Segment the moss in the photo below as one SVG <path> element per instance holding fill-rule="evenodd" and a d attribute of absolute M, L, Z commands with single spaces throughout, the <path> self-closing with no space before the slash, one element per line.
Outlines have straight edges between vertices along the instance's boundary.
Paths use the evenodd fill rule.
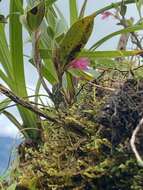
<path fill-rule="evenodd" d="M 25 186 L 30 190 L 71 190 L 69 189 L 78 190 L 97 190 L 141 190 L 143 186 L 142 180 L 143 178 L 143 170 L 138 166 L 129 146 L 129 138 L 128 131 L 124 130 L 125 134 L 120 136 L 120 138 L 115 147 L 111 139 L 112 139 L 112 127 L 102 127 L 97 121 L 97 116 L 109 95 L 113 96 L 104 92 L 104 96 L 100 97 L 93 87 L 87 86 L 83 91 L 78 102 L 68 109 L 60 112 L 61 119 L 64 120 L 63 125 L 57 125 L 44 120 L 43 124 L 44 130 L 43 136 L 44 142 L 38 148 L 30 147 L 25 148 L 25 161 L 19 165 L 19 175 L 17 179 L 18 185 Z M 128 117 L 128 122 L 132 123 Z"/>

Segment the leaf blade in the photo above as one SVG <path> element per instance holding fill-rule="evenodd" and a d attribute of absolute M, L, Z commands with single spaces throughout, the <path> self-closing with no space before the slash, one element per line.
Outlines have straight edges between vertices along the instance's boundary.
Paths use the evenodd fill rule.
<path fill-rule="evenodd" d="M 102 58 L 106 57 L 111 58 L 121 57 L 134 56 L 143 54 L 143 50 L 134 50 L 130 51 L 122 50 L 115 50 L 113 51 L 93 51 L 95 52 L 89 51 L 83 51 L 79 53 L 78 57 L 82 57 L 95 58 Z"/>
<path fill-rule="evenodd" d="M 88 40 L 92 32 L 93 28 L 94 17 L 90 16 L 88 16 L 79 20 L 71 26 L 71 27 L 68 31 L 61 43 L 60 46 L 60 60 L 63 65 L 65 65 L 70 61 L 75 58 L 75 55 L 84 47 Z"/>
<path fill-rule="evenodd" d="M 110 34 L 106 36 L 100 40 L 98 41 L 90 47 L 90 50 L 94 50 L 98 48 L 100 46 L 105 42 L 115 36 L 125 33 L 132 32 L 136 31 L 141 30 L 143 29 L 143 24 L 139 24 L 139 25 L 132 26 L 124 29 L 119 30 Z"/>

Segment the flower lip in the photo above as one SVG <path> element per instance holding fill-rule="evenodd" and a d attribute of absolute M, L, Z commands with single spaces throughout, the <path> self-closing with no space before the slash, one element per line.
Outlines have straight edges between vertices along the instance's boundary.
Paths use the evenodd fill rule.
<path fill-rule="evenodd" d="M 90 62 L 88 58 L 81 58 L 77 59 L 73 59 L 75 60 L 71 61 L 70 66 L 70 68 L 78 69 L 83 70 L 87 70 L 90 64 Z"/>

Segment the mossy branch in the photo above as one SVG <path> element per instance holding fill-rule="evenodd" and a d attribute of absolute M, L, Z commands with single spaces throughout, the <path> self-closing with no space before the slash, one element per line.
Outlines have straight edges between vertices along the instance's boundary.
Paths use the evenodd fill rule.
<path fill-rule="evenodd" d="M 38 115 L 45 118 L 46 119 L 52 122 L 59 123 L 59 120 L 57 118 L 53 118 L 49 116 L 42 111 L 38 108 L 37 107 L 32 105 L 32 104 L 20 97 L 19 97 L 16 95 L 11 91 L 1 84 L 0 85 L 0 93 L 1 93 L 8 97 L 14 102 L 24 107 Z"/>

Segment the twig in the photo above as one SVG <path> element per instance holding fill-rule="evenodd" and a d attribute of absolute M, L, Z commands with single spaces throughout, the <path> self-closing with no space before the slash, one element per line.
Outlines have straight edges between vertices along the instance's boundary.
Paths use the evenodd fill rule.
<path fill-rule="evenodd" d="M 134 68 L 133 71 L 137 70 L 141 68 L 143 68 L 143 65 L 141 65 L 139 66 Z"/>
<path fill-rule="evenodd" d="M 116 90 L 114 88 L 104 87 L 100 85 L 95 84 L 94 81 L 95 80 L 88 82 L 82 85 L 78 92 L 77 91 L 76 98 L 84 88 L 86 86 L 89 84 L 93 85 L 93 86 L 106 90 L 114 92 Z M 104 74 L 105 72 L 106 71 L 101 72 Z"/>
<path fill-rule="evenodd" d="M 29 101 L 29 103 L 32 103 L 30 104 L 37 106 L 35 107 L 40 106 L 42 107 L 40 108 L 47 109 L 50 107 L 42 104 L 36 103 L 32 101 Z M 14 104 L 6 106 L 5 107 L 0 109 L 0 112 L 2 112 L 7 109 L 10 108 L 14 107 L 18 105 L 19 104 L 15 103 Z"/>
<path fill-rule="evenodd" d="M 58 123 L 60 123 L 58 119 L 57 118 L 53 118 L 49 116 L 35 106 L 32 105 L 32 104 L 25 100 L 19 97 L 12 92 L 1 84 L 0 85 L 0 93 L 1 93 L 8 97 L 13 101 L 18 104 L 30 110 L 38 115 L 47 119 L 50 121 Z"/>
<path fill-rule="evenodd" d="M 137 34 L 134 32 L 130 32 L 130 33 L 132 36 L 132 43 L 134 43 L 138 48 L 142 50 L 142 46 L 140 40 L 138 38 Z M 124 24 L 125 23 L 122 24 L 124 27 L 125 28 L 129 27 L 126 23 Z M 136 41 L 133 41 L 133 37 L 135 40 Z M 132 18 L 131 17 L 131 19 L 132 19 Z"/>
<path fill-rule="evenodd" d="M 106 90 L 114 92 L 116 90 L 113 88 L 106 87 L 99 85 L 95 84 L 91 82 L 88 83 L 96 87 Z"/>
<path fill-rule="evenodd" d="M 137 150 L 135 143 L 137 135 L 143 125 L 143 118 L 142 118 L 137 126 L 134 130 L 132 134 L 132 136 L 130 142 L 131 147 L 133 152 L 134 152 L 136 158 L 139 164 L 139 165 L 143 167 L 143 161 L 138 151 Z"/>

